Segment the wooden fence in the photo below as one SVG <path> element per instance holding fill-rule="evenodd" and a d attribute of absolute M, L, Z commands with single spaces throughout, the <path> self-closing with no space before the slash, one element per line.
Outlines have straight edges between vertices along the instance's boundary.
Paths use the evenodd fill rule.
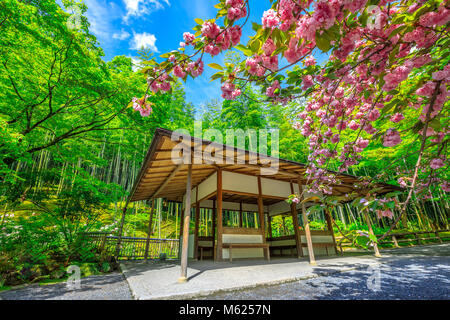
<path fill-rule="evenodd" d="M 148 259 L 154 259 L 159 258 L 162 253 L 166 254 L 166 259 L 174 259 L 178 258 L 179 250 L 179 239 L 166 239 L 150 238 L 149 240 Z M 147 240 L 147 238 L 133 237 L 122 237 L 118 258 L 124 260 L 131 260 L 144 259 Z M 113 236 L 108 233 L 98 232 L 92 232 L 83 234 L 99 251 L 107 255 L 114 256 L 116 252 L 117 243 L 119 238 L 118 236 Z"/>
<path fill-rule="evenodd" d="M 440 233 L 449 232 L 450 229 L 443 229 L 445 230 L 425 231 L 421 231 L 402 233 L 397 233 L 391 234 L 378 243 L 379 245 L 388 244 L 392 244 L 396 247 L 400 247 L 399 243 L 408 243 L 420 245 L 424 244 L 427 242 L 435 241 L 437 240 L 440 244 L 444 241 L 450 240 L 450 236 L 445 236 L 443 237 L 439 235 Z M 342 242 L 346 239 L 342 237 L 338 243 L 340 249 L 341 255 L 343 252 L 343 247 L 349 247 L 353 245 L 349 242 Z M 381 235 L 376 235 L 379 237 Z"/>

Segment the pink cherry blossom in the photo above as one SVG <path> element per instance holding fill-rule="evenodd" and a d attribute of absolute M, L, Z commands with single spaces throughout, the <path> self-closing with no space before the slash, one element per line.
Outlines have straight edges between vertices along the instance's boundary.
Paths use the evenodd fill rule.
<path fill-rule="evenodd" d="M 195 38 L 195 35 L 192 34 L 188 32 L 184 32 L 186 33 L 183 33 L 183 38 L 186 44 L 188 44 L 188 45 L 192 43 Z"/>
<path fill-rule="evenodd" d="M 311 55 L 312 56 L 308 56 L 304 61 L 305 66 L 312 66 L 316 64 L 316 62 L 315 58 Z"/>
<path fill-rule="evenodd" d="M 444 166 L 445 165 L 443 160 L 440 158 L 435 158 L 430 161 L 430 167 L 435 170 L 440 168 Z"/>
<path fill-rule="evenodd" d="M 309 88 L 314 85 L 313 79 L 311 75 L 306 75 L 301 79 L 303 79 L 302 84 L 303 84 L 302 88 L 303 90 L 307 90 Z"/>
<path fill-rule="evenodd" d="M 277 80 L 275 80 L 272 84 L 272 85 L 267 88 L 265 94 L 269 97 L 274 97 L 275 95 L 274 91 L 278 89 L 278 90 L 282 89 L 280 87 L 279 81 Z"/>
<path fill-rule="evenodd" d="M 221 87 L 222 93 L 222 97 L 227 100 L 233 100 L 238 96 L 241 94 L 241 90 L 236 88 L 234 84 L 228 81 L 227 81 L 223 83 Z"/>
<path fill-rule="evenodd" d="M 276 48 L 276 46 L 271 38 L 268 38 L 266 42 L 263 44 L 262 49 L 266 55 L 270 56 L 275 50 Z"/>
<path fill-rule="evenodd" d="M 392 147 L 398 145 L 402 141 L 399 134 L 397 130 L 393 129 L 388 129 L 385 134 L 384 137 L 383 145 L 386 147 Z"/>
<path fill-rule="evenodd" d="M 215 39 L 218 35 L 220 33 L 220 29 L 218 25 L 216 23 L 207 21 L 205 22 L 204 22 L 201 29 L 202 35 L 207 37 L 210 39 Z"/>
<path fill-rule="evenodd" d="M 357 130 L 359 128 L 359 124 L 355 121 L 353 120 L 349 123 L 348 127 L 349 125 L 349 128 L 353 130 Z"/>
<path fill-rule="evenodd" d="M 390 120 L 395 123 L 397 123 L 404 119 L 404 117 L 402 113 L 395 113 L 395 114 L 391 116 Z"/>
<path fill-rule="evenodd" d="M 186 74 L 186 71 L 185 73 L 180 65 L 177 65 L 173 70 L 174 75 L 180 78 L 185 78 Z"/>
<path fill-rule="evenodd" d="M 262 22 L 263 27 L 266 28 L 272 28 L 278 25 L 280 21 L 275 10 L 271 9 L 269 9 L 263 13 Z"/>

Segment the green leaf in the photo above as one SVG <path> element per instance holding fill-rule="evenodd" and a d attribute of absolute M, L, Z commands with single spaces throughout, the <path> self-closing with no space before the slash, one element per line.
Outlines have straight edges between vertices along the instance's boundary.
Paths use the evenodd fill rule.
<path fill-rule="evenodd" d="M 215 74 L 211 76 L 211 81 L 213 81 L 217 79 L 222 78 L 224 76 L 224 72 L 219 72 L 215 73 Z"/>
<path fill-rule="evenodd" d="M 194 20 L 197 24 L 202 25 L 203 25 L 204 21 L 203 20 L 199 18 L 195 18 Z"/>
<path fill-rule="evenodd" d="M 216 63 L 211 63 L 209 64 L 208 65 L 208 66 L 214 69 L 219 70 L 223 70 L 223 67 L 220 65 Z"/>
<path fill-rule="evenodd" d="M 238 45 L 234 47 L 244 53 L 244 55 L 249 56 L 253 55 L 253 53 L 250 49 L 245 46 L 241 44 Z"/>
<path fill-rule="evenodd" d="M 318 29 L 316 32 L 316 44 L 319 49 L 324 52 L 327 52 L 331 47 L 330 41 L 323 35 L 325 35 L 325 31 L 321 36 Z"/>

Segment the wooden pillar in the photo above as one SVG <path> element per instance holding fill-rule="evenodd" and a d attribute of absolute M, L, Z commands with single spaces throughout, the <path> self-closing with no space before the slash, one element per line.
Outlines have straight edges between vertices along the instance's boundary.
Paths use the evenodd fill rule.
<path fill-rule="evenodd" d="M 369 231 L 369 234 L 374 236 L 374 234 L 370 220 L 368 215 L 367 208 L 365 211 L 364 209 L 364 214 Z M 374 243 L 374 247 L 375 257 L 381 257 L 381 255 L 379 251 L 377 243 Z"/>
<path fill-rule="evenodd" d="M 261 178 L 259 175 L 257 180 L 258 184 L 258 212 L 259 214 L 260 226 L 262 238 L 263 243 L 266 243 L 265 229 L 264 212 L 264 208 L 262 194 Z M 268 259 L 267 252 L 268 251 L 263 249 L 265 259 Z"/>
<path fill-rule="evenodd" d="M 243 226 L 243 218 L 242 214 L 243 216 L 242 202 L 240 202 L 239 220 L 239 227 L 242 228 Z"/>
<path fill-rule="evenodd" d="M 198 201 L 198 185 L 196 188 L 195 208 L 195 219 L 194 238 L 194 257 L 196 260 L 197 256 L 198 238 L 199 234 L 200 214 L 200 207 Z"/>
<path fill-rule="evenodd" d="M 216 257 L 217 261 L 222 261 L 222 250 L 223 246 L 222 244 L 223 238 L 222 240 L 223 229 L 222 202 L 222 170 L 218 168 L 217 173 L 217 252 Z"/>
<path fill-rule="evenodd" d="M 267 213 L 268 227 L 268 237 L 271 238 L 272 238 L 272 217 L 268 214 Z"/>
<path fill-rule="evenodd" d="M 181 258 L 181 254 L 182 238 L 183 234 L 184 216 L 184 205 L 185 204 L 181 203 L 180 224 L 179 229 L 180 229 L 179 238 L 178 237 L 179 241 L 178 258 L 182 259 Z"/>
<path fill-rule="evenodd" d="M 213 259 L 216 260 L 216 231 L 215 233 L 216 225 L 216 216 L 217 218 L 216 209 L 216 200 L 213 200 L 212 219 L 212 233 L 211 231 L 213 242 Z"/>
<path fill-rule="evenodd" d="M 260 224 L 261 233 L 263 236 L 263 241 L 265 244 L 265 231 L 264 210 L 262 194 L 261 179 L 259 175 L 258 177 L 258 212 Z"/>
<path fill-rule="evenodd" d="M 327 223 L 328 231 L 331 233 L 334 245 L 334 247 L 336 255 L 338 254 L 338 251 L 335 239 L 333 227 L 331 217 L 331 213 L 328 208 L 325 208 L 325 215 Z"/>
<path fill-rule="evenodd" d="M 194 259 L 198 259 L 198 237 L 199 229 L 200 213 L 200 209 L 198 199 L 198 185 L 196 188 L 196 202 L 195 207 L 195 221 L 194 240 Z"/>
<path fill-rule="evenodd" d="M 182 242 L 181 265 L 181 273 L 180 277 L 177 281 L 182 283 L 187 281 L 187 273 L 188 251 L 189 229 L 190 222 L 191 200 L 191 191 L 192 169 L 192 163 L 188 163 L 188 172 L 186 184 L 186 188 L 185 207 L 184 216 L 183 233 Z"/>
<path fill-rule="evenodd" d="M 299 224 L 297 211 L 296 204 L 292 202 L 291 207 L 291 212 L 294 230 L 295 242 L 296 240 L 297 256 L 298 258 L 303 257 L 303 250 L 302 246 L 301 237 L 299 230 Z M 293 183 L 290 183 L 291 189 L 291 193 L 294 194 L 294 190 Z"/>
<path fill-rule="evenodd" d="M 317 265 L 315 259 L 312 240 L 310 231 L 309 222 L 306 213 L 306 208 L 304 203 L 302 203 L 301 206 L 302 212 L 302 216 L 305 233 L 305 236 L 307 241 L 307 245 L 310 263 L 310 265 Z M 300 201 L 303 201 L 304 197 L 303 194 L 302 182 L 300 178 L 298 180 L 299 192 L 301 196 Z"/>
<path fill-rule="evenodd" d="M 116 247 L 115 254 L 116 260 L 118 260 L 120 252 L 122 239 L 123 230 L 125 219 L 127 209 L 128 201 L 123 209 L 123 211 L 121 221 L 119 227 L 119 233 L 117 242 Z"/>
<path fill-rule="evenodd" d="M 152 226 L 153 214 L 155 202 L 155 198 L 152 198 L 152 204 L 150 212 L 149 222 L 148 227 L 148 231 L 146 243 L 144 259 L 147 259 L 148 257 L 148 253 L 149 249 L 150 239 L 152 231 Z"/>

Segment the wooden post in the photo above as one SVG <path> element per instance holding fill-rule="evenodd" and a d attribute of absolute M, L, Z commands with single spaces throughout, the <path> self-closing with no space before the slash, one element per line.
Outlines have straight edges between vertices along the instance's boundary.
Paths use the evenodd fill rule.
<path fill-rule="evenodd" d="M 213 200 L 212 219 L 212 229 L 213 247 L 213 259 L 216 260 L 216 231 L 215 233 L 216 225 L 216 215 L 217 217 L 216 210 L 216 202 L 217 201 Z"/>
<path fill-rule="evenodd" d="M 420 236 L 416 233 L 414 233 L 416 240 L 418 245 L 422 245 L 421 244 Z"/>
<path fill-rule="evenodd" d="M 261 233 L 262 237 L 262 242 L 266 244 L 265 230 L 264 211 L 263 201 L 262 194 L 261 178 L 259 175 L 257 180 L 258 184 L 258 212 L 259 216 Z M 264 257 L 266 259 L 270 258 L 267 255 L 267 250 L 263 249 Z"/>
<path fill-rule="evenodd" d="M 296 240 L 297 256 L 298 258 L 303 257 L 303 251 L 302 247 L 301 236 L 299 230 L 299 224 L 297 211 L 296 204 L 294 203 L 292 204 L 291 205 L 291 212 L 294 230 L 295 242 Z M 294 194 L 294 189 L 292 181 L 290 184 L 291 188 L 291 193 Z"/>
<path fill-rule="evenodd" d="M 265 229 L 264 212 L 264 208 L 262 195 L 261 178 L 262 177 L 258 176 L 258 212 L 260 224 L 261 233 L 263 237 L 263 241 L 264 243 L 266 242 L 265 237 Z"/>
<path fill-rule="evenodd" d="M 125 220 L 126 213 L 128 202 L 127 203 L 123 209 L 122 217 L 121 220 L 119 228 L 119 232 L 118 239 L 116 246 L 116 250 L 115 255 L 116 259 L 118 260 L 120 252 L 121 246 L 123 229 Z"/>
<path fill-rule="evenodd" d="M 185 204 L 181 203 L 180 224 L 180 228 L 179 241 L 178 258 L 182 259 L 181 258 L 181 254 L 182 238 L 183 234 L 184 216 L 184 205 Z"/>
<path fill-rule="evenodd" d="M 144 259 L 146 260 L 148 257 L 149 246 L 151 234 L 152 232 L 152 225 L 154 206 L 155 202 L 155 198 L 152 198 L 152 204 L 150 212 L 149 222 L 148 227 L 148 233 L 146 243 Z"/>
<path fill-rule="evenodd" d="M 242 202 L 240 202 L 239 220 L 239 227 L 242 228 L 243 226 L 243 215 L 242 217 L 243 211 L 242 206 Z"/>
<path fill-rule="evenodd" d="M 368 223 L 369 234 L 374 236 L 374 234 L 370 220 L 368 215 L 367 208 L 365 211 L 364 209 L 364 214 L 366 221 L 367 225 Z M 379 251 L 377 243 L 374 243 L 374 247 L 375 257 L 381 257 L 381 255 Z"/>
<path fill-rule="evenodd" d="M 217 173 L 217 227 L 217 252 L 216 257 L 217 261 L 222 261 L 223 252 L 222 247 L 223 249 L 222 241 L 223 241 L 222 237 L 223 229 L 222 202 L 222 170 L 218 168 Z"/>
<path fill-rule="evenodd" d="M 305 233 L 305 236 L 307 241 L 307 245 L 310 263 L 310 265 L 317 265 L 315 259 L 312 240 L 310 231 L 309 222 L 306 213 L 306 208 L 304 203 L 301 204 L 302 212 L 302 216 Z M 298 178 L 298 180 L 299 192 L 301 196 L 300 201 L 303 201 L 304 197 L 303 195 L 302 182 L 300 178 Z"/>
<path fill-rule="evenodd" d="M 189 229 L 190 222 L 191 200 L 191 191 L 192 169 L 192 163 L 188 163 L 188 172 L 186 184 L 185 210 L 184 216 L 183 235 L 181 261 L 181 274 L 178 280 L 179 283 L 187 282 L 187 273 L 188 251 Z"/>
<path fill-rule="evenodd" d="M 395 235 L 392 235 L 392 240 L 394 243 L 395 247 L 397 247 L 398 249 L 399 245 Z"/>
<path fill-rule="evenodd" d="M 196 202 L 195 215 L 195 219 L 194 242 L 194 259 L 198 259 L 198 237 L 199 229 L 200 213 L 200 209 L 198 199 L 198 185 L 196 188 Z"/>
<path fill-rule="evenodd" d="M 268 224 L 268 237 L 271 238 L 272 238 L 272 218 L 268 212 L 267 216 Z"/>
<path fill-rule="evenodd" d="M 104 233 L 102 237 L 100 248 L 100 251 L 103 255 L 105 247 L 106 243 L 107 233 Z"/>
<path fill-rule="evenodd" d="M 338 250 L 336 244 L 333 227 L 331 217 L 331 213 L 328 208 L 325 208 L 325 215 L 327 223 L 328 231 L 331 233 L 334 245 L 334 247 L 336 255 L 338 254 Z"/>
<path fill-rule="evenodd" d="M 440 241 L 438 242 L 443 243 L 442 239 L 440 238 L 439 233 L 437 230 L 434 231 L 436 238 Z"/>

